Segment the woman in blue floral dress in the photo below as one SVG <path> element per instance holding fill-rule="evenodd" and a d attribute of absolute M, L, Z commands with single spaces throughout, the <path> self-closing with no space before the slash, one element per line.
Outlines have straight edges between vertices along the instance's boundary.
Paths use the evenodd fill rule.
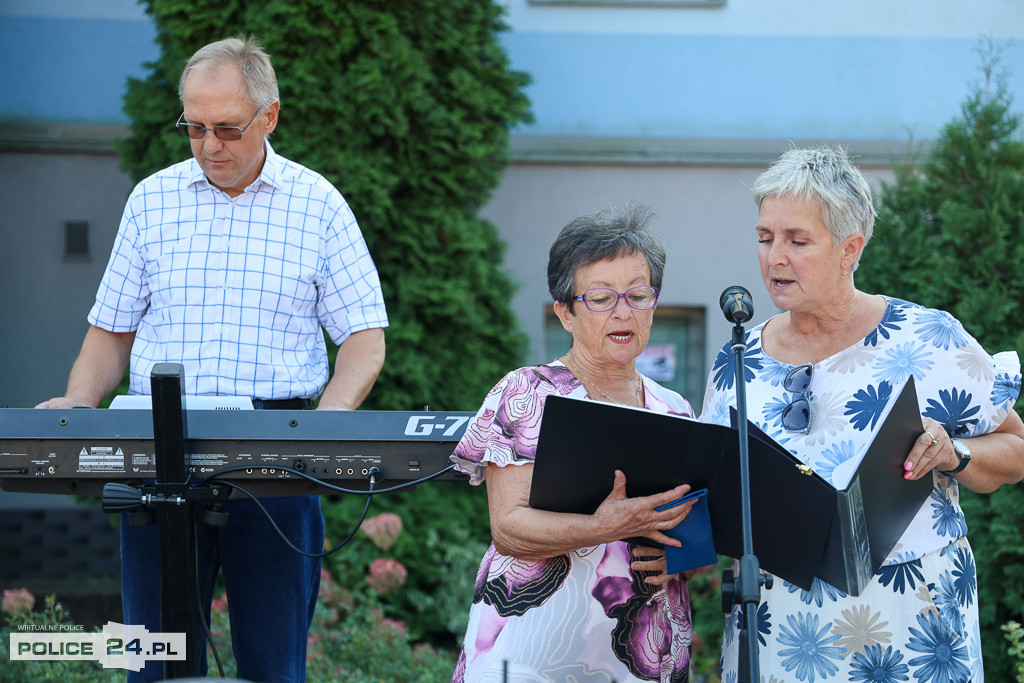
<path fill-rule="evenodd" d="M 754 182 L 754 195 L 759 208 L 757 229 L 760 271 L 774 305 L 783 312 L 749 331 L 746 340 L 745 374 L 748 418 L 837 488 L 845 488 L 873 438 L 885 407 L 913 375 L 925 430 L 905 459 L 905 479 L 927 478 L 934 482 L 933 492 L 865 590 L 855 598 L 817 579 L 809 592 L 776 577 L 773 589 L 763 591 L 758 616 L 759 664 L 763 682 L 978 682 L 984 679 L 979 631 L 976 568 L 958 495 L 959 484 L 983 493 L 1024 477 L 1024 425 L 1013 409 L 1022 381 L 1017 353 L 988 354 L 950 314 L 897 299 L 866 294 L 854 288 L 853 273 L 872 231 L 875 215 L 867 182 L 839 147 L 789 150 Z M 729 424 L 729 406 L 735 404 L 734 357 L 728 346 L 720 353 L 709 378 L 702 421 Z M 737 681 L 738 635 L 742 619 L 738 607 L 727 619 L 723 640 L 723 682 Z"/>
<path fill-rule="evenodd" d="M 634 361 L 647 344 L 665 261 L 664 247 L 645 227 L 649 217 L 641 209 L 577 219 L 563 229 L 551 248 L 547 277 L 556 313 L 574 340 L 568 354 L 550 363 L 511 371 L 490 391 L 451 459 L 478 484 L 486 480 L 493 541 L 479 568 L 466 637 L 452 680 L 456 682 L 535 682 L 688 681 L 692 637 L 689 594 L 683 576 L 666 574 L 664 551 L 644 548 L 617 539 L 641 537 L 676 546 L 680 543 L 662 533 L 686 518 L 692 503 L 660 512 L 653 508 L 676 499 L 690 489 L 684 485 L 653 496 L 626 498 L 624 475 L 619 471 L 608 483 L 609 495 L 593 515 L 557 513 L 531 509 L 528 502 L 541 417 L 546 397 L 555 394 L 622 404 L 663 413 L 692 416 L 690 405 L 681 396 L 638 374 Z M 643 437 L 637 434 L 638 453 L 643 451 Z"/>

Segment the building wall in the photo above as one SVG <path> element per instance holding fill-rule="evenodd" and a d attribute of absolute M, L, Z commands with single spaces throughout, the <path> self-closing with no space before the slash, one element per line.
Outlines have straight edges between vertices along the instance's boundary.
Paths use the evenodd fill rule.
<path fill-rule="evenodd" d="M 156 57 L 155 29 L 136 0 L 4 0 L 0 5 L 0 54 L 4 67 L 0 72 L 4 95 L 0 102 L 0 122 L 32 124 L 61 122 L 121 125 L 126 121 L 120 107 L 128 76 L 139 77 L 144 74 L 143 63 Z"/>
<path fill-rule="evenodd" d="M 924 0 L 809 3 L 804 0 L 727 0 L 715 7 L 633 2 L 536 2 L 508 0 L 510 32 L 506 40 L 514 67 L 533 73 L 536 83 L 528 90 L 538 119 L 526 132 L 537 135 L 629 136 L 737 139 L 835 138 L 843 140 L 905 140 L 908 127 L 921 139 L 931 139 L 948 119 L 958 113 L 964 85 L 978 78 L 976 49 L 982 36 L 998 41 L 1018 39 L 1006 52 L 1006 65 L 1024 67 L 1024 12 L 1016 0 L 990 0 L 967 4 L 954 0 Z M 1019 93 L 1024 85 L 1024 68 L 1016 68 L 1012 82 Z"/>
<path fill-rule="evenodd" d="M 909 139 L 927 142 L 957 113 L 970 85 L 980 79 L 978 48 L 983 35 L 1002 43 L 1011 92 L 1024 93 L 1024 15 L 1017 0 L 908 0 L 904 2 L 808 3 L 803 0 L 726 0 L 718 5 L 506 0 L 509 31 L 503 38 L 514 68 L 531 73 L 530 97 L 536 122 L 513 131 L 513 163 L 484 211 L 508 244 L 506 266 L 522 287 L 513 305 L 532 341 L 532 361 L 543 361 L 543 315 L 549 303 L 543 277 L 548 244 L 563 224 L 579 214 L 636 201 L 651 206 L 670 252 L 662 303 L 707 309 L 707 365 L 730 331 L 716 308 L 723 288 L 739 283 L 753 292 L 758 322 L 772 312 L 759 282 L 752 233 L 755 216 L 748 188 L 754 177 L 789 144 L 823 141 L 847 144 L 875 184 L 887 176 L 890 159 L 905 155 Z M 0 299 L 0 402 L 24 408 L 62 391 L 85 329 L 85 320 L 130 186 L 111 151 L 110 140 L 126 130 L 120 100 L 127 77 L 144 75 L 144 62 L 155 58 L 154 28 L 135 0 L 7 0 L 0 4 L 0 113 L 0 234 L 5 247 L 0 263 L 6 295 Z M 90 261 L 62 260 L 62 225 L 70 219 L 90 222 Z M 360 197 L 349 197 L 358 216 Z M 179 112 L 168 112 L 168 126 Z"/>
<path fill-rule="evenodd" d="M 624 1 L 607 5 L 594 2 L 506 0 L 508 31 L 503 37 L 514 68 L 531 73 L 535 82 L 527 89 L 537 120 L 516 132 L 528 135 L 728 139 L 815 138 L 905 140 L 908 127 L 921 139 L 930 139 L 959 109 L 965 84 L 978 79 L 976 48 L 983 37 L 1002 42 L 1019 39 L 1006 50 L 1006 66 L 1024 66 L 1024 17 L 1018 0 L 923 0 L 808 3 L 804 0 L 726 0 L 718 7 L 662 6 Z M 65 0 L 6 0 L 0 6 L 0 54 L 6 67 L 0 74 L 5 96 L 0 102 L 0 122 L 125 123 L 120 104 L 126 77 L 142 75 L 144 61 L 156 58 L 155 29 L 135 0 L 106 0 L 84 3 Z M 1024 90 L 1024 68 L 1016 68 L 1010 82 L 1016 91 Z"/>
<path fill-rule="evenodd" d="M 544 317 L 551 304 L 546 285 L 547 252 L 559 229 L 572 218 L 611 206 L 635 202 L 648 205 L 655 214 L 654 228 L 665 241 L 668 254 L 664 284 L 659 306 L 705 307 L 706 313 L 705 373 L 711 368 L 716 354 L 730 337 L 731 327 L 719 310 L 719 295 L 730 285 L 742 285 L 752 293 L 758 323 L 776 312 L 765 292 L 757 264 L 755 227 L 757 214 L 749 188 L 763 165 L 710 166 L 682 165 L 651 166 L 621 165 L 582 166 L 520 163 L 509 168 L 499 190 L 482 214 L 497 224 L 508 245 L 506 263 L 521 287 L 513 305 L 532 342 L 532 362 L 551 360 L 544 356 L 543 331 Z M 892 176 L 886 168 L 863 168 L 873 186 Z M 687 396 L 696 407 L 701 404 L 703 396 Z"/>
<path fill-rule="evenodd" d="M 79 350 L 87 328 L 86 315 L 93 302 L 131 184 L 119 168 L 117 158 L 112 155 L 13 152 L 0 154 L 0 230 L 4 246 L 0 256 L 4 294 L 0 298 L 0 316 L 4 331 L 0 338 L 0 403 L 15 407 L 30 407 L 43 400 L 64 394 L 68 372 Z M 89 258 L 64 260 L 64 224 L 68 221 L 89 222 Z"/>

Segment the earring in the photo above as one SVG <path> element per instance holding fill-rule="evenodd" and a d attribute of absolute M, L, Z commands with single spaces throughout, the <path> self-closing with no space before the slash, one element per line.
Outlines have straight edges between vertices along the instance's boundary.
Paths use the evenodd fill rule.
<path fill-rule="evenodd" d="M 847 276 L 847 272 L 845 271 L 844 270 L 841 274 L 841 278 L 846 278 Z"/>

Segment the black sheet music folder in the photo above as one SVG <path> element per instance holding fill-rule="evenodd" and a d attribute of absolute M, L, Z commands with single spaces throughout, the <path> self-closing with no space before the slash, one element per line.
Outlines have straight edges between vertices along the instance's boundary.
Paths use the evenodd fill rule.
<path fill-rule="evenodd" d="M 840 492 L 800 462 L 790 452 L 748 422 L 753 544 L 761 568 L 809 591 L 815 576 L 852 595 L 859 594 L 894 546 L 932 490 L 931 476 L 912 482 L 903 479 L 902 465 L 913 443 L 923 431 L 912 377 L 891 406 L 872 444 L 847 488 Z M 738 559 L 743 553 L 739 469 L 739 442 L 737 429 L 638 409 L 551 395 L 546 401 L 537 449 L 530 498 L 531 508 L 591 514 L 610 492 L 615 469 L 625 472 L 627 496 L 652 495 L 686 482 L 694 489 L 709 488 L 708 500 L 716 552 Z"/>

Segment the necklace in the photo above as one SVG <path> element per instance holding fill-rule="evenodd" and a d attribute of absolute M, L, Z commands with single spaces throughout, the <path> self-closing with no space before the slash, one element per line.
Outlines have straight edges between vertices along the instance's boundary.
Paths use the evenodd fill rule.
<path fill-rule="evenodd" d="M 578 369 L 575 363 L 571 361 L 569 353 L 565 354 L 565 364 L 570 370 L 575 375 L 579 378 L 584 385 L 591 385 L 606 401 L 617 404 L 637 407 L 640 395 L 643 385 L 642 379 L 637 372 L 637 388 L 631 400 L 627 402 L 624 402 L 614 399 L 606 394 L 591 380 L 583 375 Z"/>

